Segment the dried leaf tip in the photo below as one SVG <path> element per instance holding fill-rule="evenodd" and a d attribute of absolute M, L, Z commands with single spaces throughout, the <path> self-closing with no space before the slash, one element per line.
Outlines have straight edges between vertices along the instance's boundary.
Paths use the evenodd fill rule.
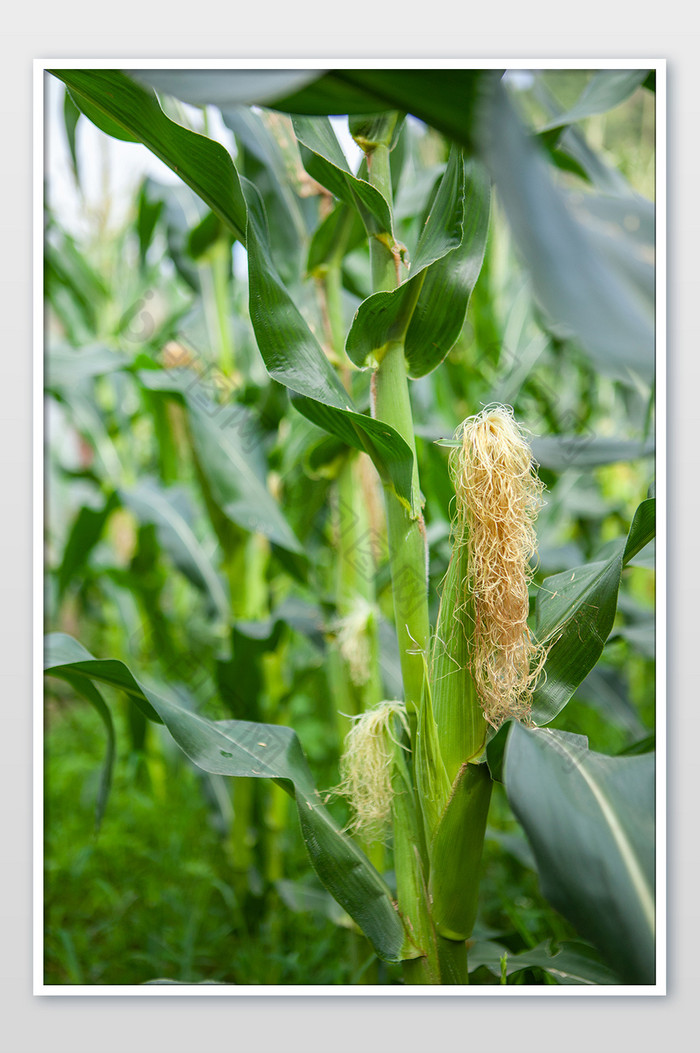
<path fill-rule="evenodd" d="M 530 559 L 536 552 L 535 522 L 544 488 L 538 477 L 530 448 L 509 406 L 493 405 L 463 422 L 457 433 L 462 445 L 454 450 L 449 462 L 456 492 L 456 542 L 467 545 L 468 563 L 467 601 L 473 620 L 470 664 L 473 681 L 487 721 L 497 728 L 510 717 L 527 722 L 530 715 L 533 687 L 541 672 L 547 651 L 534 640 L 527 624 L 529 607 L 528 588 L 531 577 Z"/>

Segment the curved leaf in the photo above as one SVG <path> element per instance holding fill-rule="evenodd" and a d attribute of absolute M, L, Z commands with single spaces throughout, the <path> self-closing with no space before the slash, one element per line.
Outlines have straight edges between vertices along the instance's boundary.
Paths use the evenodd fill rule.
<path fill-rule="evenodd" d="M 178 568 L 196 587 L 205 593 L 219 618 L 229 619 L 229 603 L 224 584 L 204 550 L 191 525 L 192 512 L 186 491 L 178 487 L 166 488 L 160 486 L 155 479 L 144 480 L 129 488 L 122 488 L 118 491 L 121 501 L 134 515 L 140 523 L 155 525 L 160 542 Z"/>
<path fill-rule="evenodd" d="M 46 639 L 45 673 L 100 682 L 125 690 L 151 720 L 164 724 L 185 754 L 204 771 L 219 775 L 272 778 L 295 799 L 303 838 L 313 866 L 323 885 L 365 933 L 379 956 L 389 962 L 418 954 L 410 945 L 387 885 L 355 843 L 343 833 L 320 802 L 299 741 L 292 729 L 281 726 L 229 720 L 213 721 L 182 707 L 157 691 L 140 683 L 121 661 L 96 659 L 70 636 L 56 632 Z"/>
<path fill-rule="evenodd" d="M 536 613 L 536 635 L 541 642 L 551 642 L 544 669 L 545 677 L 534 691 L 532 713 L 533 719 L 537 725 L 547 724 L 558 714 L 599 659 L 614 622 L 622 568 L 654 537 L 655 498 L 648 498 L 637 508 L 627 539 L 621 539 L 614 543 L 612 553 L 608 558 L 546 578 L 538 593 Z"/>
<path fill-rule="evenodd" d="M 250 314 L 259 348 L 269 374 L 291 390 L 293 403 L 300 412 L 314 423 L 354 447 L 368 452 L 382 474 L 390 479 L 399 497 L 417 514 L 420 497 L 412 489 L 413 454 L 405 440 L 389 425 L 357 411 L 337 375 L 275 271 L 267 244 L 265 220 L 255 188 L 244 181 L 249 206 L 248 245 L 248 268 L 250 299 Z"/>
<path fill-rule="evenodd" d="M 275 100 L 268 99 L 267 105 L 293 114 L 369 114 L 392 109 L 410 113 L 467 147 L 472 147 L 475 106 L 483 80 L 500 75 L 494 70 L 456 69 L 337 69 L 328 72 L 303 88 Z"/>
<path fill-rule="evenodd" d="M 471 971 L 483 966 L 499 978 L 502 974 L 502 964 L 505 960 L 505 972 L 508 977 L 526 969 L 539 968 L 547 972 L 557 984 L 570 985 L 613 985 L 621 983 L 616 974 L 605 965 L 593 949 L 581 941 L 567 940 L 560 943 L 556 951 L 552 950 L 551 941 L 513 955 L 504 946 L 491 941 L 476 941 L 469 949 L 469 965 Z"/>
<path fill-rule="evenodd" d="M 170 70 L 152 69 L 125 70 L 126 75 L 140 83 L 147 85 L 159 92 L 169 94 L 189 104 L 199 106 L 212 105 L 222 108 L 256 103 L 263 106 L 266 101 L 279 96 L 280 92 L 299 90 L 305 85 L 317 79 L 320 73 L 314 70 L 272 69 L 210 69 L 204 70 L 174 69 Z"/>
<path fill-rule="evenodd" d="M 109 134 L 114 134 L 114 124 L 132 139 L 145 145 L 195 191 L 241 241 L 245 240 L 246 214 L 245 204 L 238 177 L 228 152 L 217 142 L 182 127 L 169 119 L 163 112 L 153 91 L 145 89 L 118 70 L 56 70 L 49 71 L 64 82 L 70 90 L 75 102 L 91 120 Z"/>
<path fill-rule="evenodd" d="M 377 292 L 364 301 L 357 310 L 346 344 L 347 355 L 360 367 L 368 360 L 381 358 L 383 349 L 391 342 L 405 338 L 404 350 L 410 376 L 424 376 L 441 362 L 459 336 L 465 317 L 469 299 L 483 260 L 488 227 L 490 187 L 485 173 L 474 162 L 466 163 L 459 149 L 453 147 L 448 164 L 419 240 L 408 278 L 394 290 Z"/>
<path fill-rule="evenodd" d="M 502 86 L 495 84 L 481 108 L 480 132 L 481 152 L 490 168 L 516 243 L 531 274 L 536 295 L 552 320 L 576 337 L 599 369 L 628 382 L 634 375 L 650 382 L 654 366 L 654 299 L 642 293 L 627 264 L 625 240 L 587 226 L 576 218 L 570 203 L 551 182 L 548 163 L 533 140 L 528 138 Z"/>
<path fill-rule="evenodd" d="M 579 737 L 546 729 L 528 729 L 514 722 L 508 738 L 505 761 L 505 784 L 510 804 L 526 832 L 535 855 L 543 893 L 583 936 L 591 940 L 624 983 L 653 984 L 655 973 L 654 838 L 654 756 L 650 754 L 634 757 L 608 757 L 588 750 Z"/>
<path fill-rule="evenodd" d="M 261 534 L 288 551 L 301 554 L 303 550 L 256 465 L 255 449 L 261 440 L 257 421 L 243 405 L 230 403 L 216 404 L 210 401 L 206 393 L 206 380 L 190 370 L 178 368 L 169 370 L 143 370 L 138 373 L 141 383 L 149 389 L 182 396 L 186 404 L 193 445 L 200 465 L 207 478 L 215 499 L 227 517 L 244 529 Z"/>
<path fill-rule="evenodd" d="M 326 117 L 312 118 L 298 116 L 293 118 L 294 133 L 302 146 L 302 158 L 304 166 L 310 175 L 334 194 L 339 200 L 356 207 L 371 230 L 392 231 L 393 224 L 390 206 L 377 188 L 367 181 L 352 173 L 330 121 Z"/>
<path fill-rule="evenodd" d="M 564 126 L 610 110 L 617 106 L 630 96 L 646 80 L 649 70 L 600 70 L 595 73 L 585 87 L 579 97 L 570 109 L 547 122 L 539 131 L 546 131 Z"/>

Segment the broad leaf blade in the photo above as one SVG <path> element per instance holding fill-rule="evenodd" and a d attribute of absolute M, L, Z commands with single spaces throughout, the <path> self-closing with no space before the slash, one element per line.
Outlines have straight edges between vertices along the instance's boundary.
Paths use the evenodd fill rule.
<path fill-rule="evenodd" d="M 132 487 L 119 489 L 120 500 L 134 515 L 140 523 L 155 525 L 160 542 L 178 568 L 192 583 L 206 595 L 219 618 L 228 619 L 230 606 L 224 584 L 196 535 L 192 523 L 193 514 L 186 491 L 178 487 L 166 488 L 159 485 L 156 480 L 143 479 Z"/>
<path fill-rule="evenodd" d="M 219 143 L 182 127 L 165 116 L 153 92 L 142 87 L 118 70 L 72 70 L 50 70 L 67 85 L 77 105 L 110 135 L 109 124 L 100 123 L 100 116 L 116 124 L 129 138 L 144 144 L 198 194 L 240 240 L 245 241 L 246 211 L 239 180 L 229 154 Z"/>
<path fill-rule="evenodd" d="M 391 209 L 381 193 L 376 187 L 351 172 L 330 121 L 326 118 L 294 117 L 293 122 L 294 130 L 298 140 L 306 148 L 307 154 L 302 149 L 302 157 L 305 166 L 310 175 L 334 194 L 338 199 L 358 208 L 362 216 L 371 218 L 370 228 L 379 231 L 391 231 L 393 227 Z"/>
<path fill-rule="evenodd" d="M 269 374 L 292 391 L 294 405 L 311 421 L 351 446 L 368 452 L 383 475 L 391 480 L 398 495 L 408 506 L 417 511 L 419 498 L 412 491 L 413 454 L 408 445 L 391 426 L 357 411 L 344 387 L 274 269 L 267 242 L 264 216 L 254 187 L 245 183 L 249 208 L 248 247 L 250 314 L 259 348 Z"/>
<path fill-rule="evenodd" d="M 294 114 L 366 114 L 395 110 L 411 113 L 463 145 L 471 147 L 475 105 L 484 79 L 499 75 L 491 71 L 459 69 L 430 70 L 412 69 L 337 69 L 329 72 L 300 90 L 268 103 L 278 109 Z"/>
<path fill-rule="evenodd" d="M 538 594 L 536 616 L 536 633 L 539 641 L 551 644 L 544 669 L 545 676 L 534 690 L 532 718 L 539 725 L 548 723 L 561 711 L 598 660 L 612 628 L 617 608 L 617 599 L 623 567 L 653 538 L 655 530 L 655 498 L 648 498 L 637 507 L 627 539 L 615 542 L 608 558 L 546 578 Z"/>
<path fill-rule="evenodd" d="M 205 474 L 215 499 L 225 515 L 244 529 L 260 533 L 286 550 L 300 554 L 302 547 L 286 520 L 278 504 L 268 489 L 264 477 L 257 469 L 255 450 L 260 441 L 259 426 L 247 407 L 235 403 L 214 404 L 207 397 L 201 378 L 187 369 L 144 370 L 139 373 L 139 378 L 147 389 L 180 395 L 185 401 L 193 444 L 201 469 Z"/>
<path fill-rule="evenodd" d="M 613 109 L 631 96 L 636 89 L 642 84 L 648 75 L 648 70 L 602 70 L 595 73 L 583 90 L 579 98 L 570 109 L 545 124 L 539 131 L 545 131 L 561 127 Z"/>
<path fill-rule="evenodd" d="M 490 185 L 485 172 L 474 162 L 466 163 L 461 150 L 453 147 L 449 161 L 419 240 L 408 278 L 394 290 L 377 292 L 364 301 L 357 310 L 346 344 L 347 354 L 360 367 L 370 359 L 378 359 L 390 342 L 405 338 L 404 349 L 410 376 L 424 376 L 441 362 L 459 336 L 465 317 L 470 295 L 479 273 L 484 255 L 489 216 Z"/>
<path fill-rule="evenodd" d="M 620 983 L 619 977 L 603 963 L 596 952 L 582 941 L 568 940 L 562 942 L 556 951 L 552 950 L 551 943 L 544 943 L 517 954 L 511 954 L 505 946 L 491 941 L 477 941 L 469 948 L 469 965 L 471 971 L 483 966 L 496 976 L 501 977 L 501 964 L 504 959 L 507 977 L 534 967 L 543 969 L 560 985 L 615 985 Z"/>
<path fill-rule="evenodd" d="M 213 774 L 274 779 L 295 799 L 304 840 L 313 866 L 322 883 L 365 933 L 379 956 L 391 962 L 416 952 L 410 947 L 387 885 L 358 847 L 339 828 L 320 802 L 299 741 L 292 729 L 280 726 L 239 721 L 212 721 L 180 706 L 164 695 L 140 683 L 122 662 L 96 660 L 75 639 L 57 632 L 48 637 L 45 672 L 51 675 L 76 677 L 110 684 L 126 691 L 151 720 L 164 723 L 179 746 L 198 767 Z"/>
<path fill-rule="evenodd" d="M 512 808 L 524 827 L 534 851 L 544 895 L 588 939 L 592 941 L 625 983 L 654 984 L 655 970 L 654 845 L 654 757 L 650 754 L 634 757 L 609 757 L 589 751 L 564 733 L 543 729 L 527 729 L 516 722 L 511 728 L 505 758 L 505 785 Z"/>
<path fill-rule="evenodd" d="M 481 109 L 480 133 L 481 153 L 489 166 L 517 245 L 532 276 L 535 292 L 550 318 L 575 336 L 600 370 L 629 382 L 634 376 L 650 382 L 654 366 L 654 301 L 641 294 L 636 282 L 631 279 L 627 265 L 620 260 L 621 247 L 619 240 L 591 229 L 578 221 L 567 201 L 551 181 L 548 163 L 533 140 L 528 138 L 502 86 L 496 84 Z"/>

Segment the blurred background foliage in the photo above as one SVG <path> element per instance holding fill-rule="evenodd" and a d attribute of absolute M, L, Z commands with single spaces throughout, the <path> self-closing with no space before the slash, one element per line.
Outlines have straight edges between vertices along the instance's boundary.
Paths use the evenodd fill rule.
<path fill-rule="evenodd" d="M 401 693 L 380 494 L 370 470 L 343 484 L 343 447 L 296 412 L 284 388 L 267 376 L 248 316 L 245 254 L 188 188 L 145 175 L 118 220 L 107 188 L 98 208 L 84 208 L 81 230 L 68 229 L 52 184 L 52 142 L 66 136 L 78 198 L 86 164 L 80 137 L 85 122 L 66 95 L 63 126 L 50 127 L 46 227 L 46 630 L 71 633 L 93 653 L 121 658 L 190 707 L 212 716 L 293 725 L 322 789 L 338 784 L 338 758 L 349 719 L 372 694 L 392 699 Z M 114 721 L 114 763 L 98 714 L 62 682 L 48 680 L 46 713 L 46 982 L 53 984 L 136 984 L 156 977 L 241 984 L 400 983 L 400 969 L 382 963 L 312 876 L 290 803 L 278 787 L 258 780 L 226 780 L 194 770 L 161 727 L 149 726 L 125 698 L 106 692 Z M 539 556 L 532 597 L 547 576 L 597 558 L 609 541 L 624 534 L 654 479 L 653 386 L 604 375 L 577 344 L 546 321 L 514 245 L 496 191 L 486 256 L 460 338 L 442 367 L 411 384 L 430 556 L 432 621 L 449 555 L 451 498 L 446 449 L 435 443 L 488 401 L 506 401 L 529 430 L 547 492 L 538 522 Z M 212 130 L 213 115 L 163 98 L 169 117 L 221 138 L 236 154 L 237 168 L 260 188 L 269 215 L 275 262 L 314 333 L 328 350 L 332 344 L 323 276 L 340 216 L 330 195 L 305 172 L 289 118 L 269 110 L 237 108 Z M 585 734 L 592 749 L 612 755 L 650 747 L 654 732 L 654 552 L 649 545 L 623 574 L 615 626 L 600 661 L 552 726 Z M 551 154 L 556 183 L 585 202 L 592 189 L 641 203 L 625 220 L 646 253 L 654 250 L 643 221 L 654 190 L 654 97 L 646 83 L 612 109 L 540 138 Z M 496 785 L 487 835 L 476 940 L 494 940 L 511 954 L 575 938 L 573 929 L 541 896 L 530 850 L 500 785 Z M 448 157 L 446 140 L 411 117 L 393 153 L 398 238 L 413 245 Z M 509 75 L 509 92 L 526 124 L 536 130 L 577 103 L 592 72 L 553 70 Z M 360 300 L 369 294 L 367 246 L 351 223 L 339 292 L 346 331 Z M 369 572 L 377 605 L 343 610 L 342 567 L 358 582 Z M 381 685 L 363 681 L 368 639 L 380 648 Z M 363 493 L 363 518 L 343 516 L 341 506 L 354 486 Z M 508 983 L 555 982 L 535 966 L 509 974 Z M 473 982 L 501 983 L 500 967 L 476 966 Z M 368 399 L 366 373 L 352 377 L 357 405 Z M 330 798 L 332 811 L 344 821 L 344 803 Z"/>

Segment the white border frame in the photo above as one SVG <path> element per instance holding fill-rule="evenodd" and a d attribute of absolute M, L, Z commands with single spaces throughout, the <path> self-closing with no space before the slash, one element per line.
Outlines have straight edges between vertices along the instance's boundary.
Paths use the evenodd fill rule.
<path fill-rule="evenodd" d="M 355 58 L 324 60 L 316 58 L 252 59 L 145 59 L 123 58 L 34 60 L 33 189 L 33 596 L 33 992 L 35 996 L 218 996 L 233 997 L 322 995 L 343 996 L 571 997 L 666 996 L 667 972 L 667 695 L 667 575 L 667 299 L 666 233 L 667 229 L 666 60 L 641 58 L 601 59 L 521 59 Z M 44 517 L 44 219 L 45 73 L 50 69 L 304 69 L 321 71 L 342 68 L 581 69 L 654 69 L 656 74 L 656 196 L 656 470 L 657 525 L 656 564 L 656 710 L 657 714 L 656 787 L 656 983 L 652 985 L 508 987 L 490 986 L 474 988 L 305 985 L 237 987 L 188 985 L 158 986 L 134 985 L 83 985 L 57 986 L 44 984 L 44 885 L 43 881 L 44 805 L 43 675 L 44 589 L 43 537 Z"/>

